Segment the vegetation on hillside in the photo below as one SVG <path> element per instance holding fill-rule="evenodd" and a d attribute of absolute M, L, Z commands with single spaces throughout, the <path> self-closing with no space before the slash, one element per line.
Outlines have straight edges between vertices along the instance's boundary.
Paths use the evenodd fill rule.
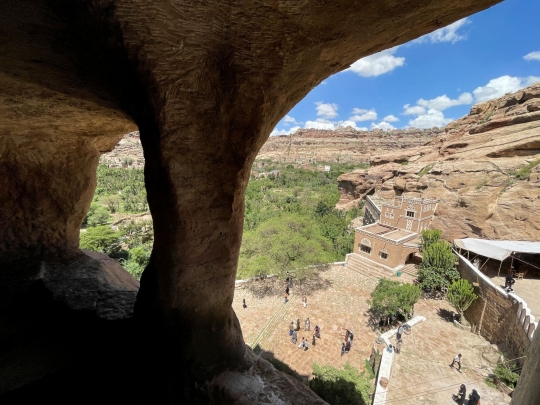
<path fill-rule="evenodd" d="M 447 299 L 451 304 L 459 313 L 459 321 L 462 322 L 463 320 L 463 314 L 478 297 L 474 292 L 474 288 L 467 280 L 463 279 L 459 279 L 451 284 L 448 290 L 447 295 Z"/>
<path fill-rule="evenodd" d="M 286 166 L 266 161 L 264 171 L 279 170 L 279 174 L 271 174 L 264 178 L 258 179 L 253 176 L 248 183 L 245 202 L 244 233 L 238 268 L 238 278 L 246 278 L 263 274 L 276 274 L 283 277 L 287 271 L 295 273 L 296 279 L 302 279 L 313 271 L 313 265 L 341 260 L 353 249 L 354 231 L 350 226 L 350 221 L 361 214 L 360 206 L 347 212 L 333 209 L 339 198 L 337 186 L 337 176 L 353 169 L 352 165 L 331 163 L 331 172 L 321 172 L 316 170 L 296 169 L 291 165 Z M 103 252 L 121 261 L 125 268 L 138 278 L 149 260 L 153 239 L 152 223 L 147 221 L 129 221 L 119 225 L 117 231 L 111 230 L 112 219 L 120 214 L 133 214 L 146 212 L 148 208 L 142 168 L 109 168 L 105 165 L 99 165 L 97 172 L 98 182 L 93 202 L 82 224 L 86 228 L 81 234 L 81 248 Z"/>

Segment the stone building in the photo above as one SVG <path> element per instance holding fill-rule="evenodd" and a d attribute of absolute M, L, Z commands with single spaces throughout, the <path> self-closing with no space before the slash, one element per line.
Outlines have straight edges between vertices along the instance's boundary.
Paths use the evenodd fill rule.
<path fill-rule="evenodd" d="M 434 216 L 435 211 L 440 200 L 432 198 L 409 198 L 401 196 L 397 197 L 392 201 L 383 199 L 377 196 L 367 196 L 364 208 L 364 226 L 356 228 L 355 233 L 354 253 L 361 256 L 365 259 L 373 261 L 390 269 L 397 270 L 403 267 L 408 259 L 413 257 L 414 253 L 419 252 L 420 236 L 421 231 L 427 229 Z"/>

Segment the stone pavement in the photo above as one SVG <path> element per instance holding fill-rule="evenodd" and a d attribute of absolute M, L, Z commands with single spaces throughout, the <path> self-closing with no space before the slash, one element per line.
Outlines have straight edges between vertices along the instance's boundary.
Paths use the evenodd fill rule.
<path fill-rule="evenodd" d="M 312 375 L 313 362 L 341 367 L 347 362 L 362 370 L 378 335 L 369 326 L 367 312 L 369 308 L 367 301 L 378 280 L 352 271 L 338 265 L 318 274 L 325 283 L 324 287 L 307 294 L 308 306 L 303 309 L 297 286 L 291 287 L 290 302 L 284 306 L 282 292 L 266 295 L 256 294 L 244 285 L 236 290 L 233 306 L 241 323 L 245 341 L 249 344 L 258 343 L 262 348 L 307 379 Z M 489 343 L 479 336 L 458 329 L 444 319 L 445 312 L 440 313 L 438 309 L 451 310 L 446 301 L 422 300 L 415 305 L 415 314 L 427 317 L 427 321 L 414 327 L 411 334 L 404 336 L 404 346 L 394 365 L 388 393 L 388 404 L 453 404 L 451 395 L 457 392 L 460 384 L 465 382 L 469 392 L 475 387 L 482 396 L 482 403 L 491 405 L 508 404 L 510 398 L 485 384 L 484 380 L 489 364 L 482 356 L 482 351 L 490 348 Z M 350 329 L 355 335 L 351 352 L 341 357 L 340 351 L 345 332 L 344 328 Z M 288 333 L 290 322 L 298 318 L 301 322 L 297 345 L 292 344 Z M 462 374 L 449 367 L 452 357 L 459 352 L 463 354 Z M 316 347 L 311 346 L 311 337 L 316 323 L 321 327 L 321 339 L 317 339 Z M 303 336 L 309 338 L 310 348 L 306 351 L 296 348 Z M 304 322 L 307 316 L 311 322 L 311 332 L 304 332 Z M 242 309 L 242 298 L 246 298 L 247 308 Z"/>
<path fill-rule="evenodd" d="M 484 381 L 491 368 L 487 358 L 493 358 L 492 354 L 484 356 L 481 354 L 489 352 L 491 348 L 488 342 L 480 336 L 458 329 L 451 323 L 441 317 L 441 308 L 443 316 L 453 308 L 446 301 L 420 300 L 415 307 L 415 315 L 425 316 L 428 320 L 413 327 L 411 335 L 403 335 L 403 348 L 394 362 L 387 398 L 387 404 L 417 405 L 422 404 L 436 405 L 455 404 L 451 396 L 459 391 L 459 386 L 464 383 L 469 394 L 474 388 L 481 394 L 482 404 L 497 405 L 509 404 L 510 398 L 497 390 L 486 385 Z M 454 356 L 459 353 L 463 355 L 461 373 L 449 366 Z"/>

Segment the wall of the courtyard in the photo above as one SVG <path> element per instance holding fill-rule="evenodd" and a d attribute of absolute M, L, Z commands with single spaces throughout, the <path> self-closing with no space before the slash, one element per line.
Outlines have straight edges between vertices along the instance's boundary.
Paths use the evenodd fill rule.
<path fill-rule="evenodd" d="M 459 255 L 459 271 L 462 277 L 475 285 L 475 291 L 479 297 L 469 308 L 465 313 L 465 317 L 472 325 L 474 330 L 489 341 L 501 345 L 518 357 L 524 356 L 528 348 L 537 325 L 526 304 L 522 299 L 513 294 L 507 294 L 477 269 L 463 256 Z"/>

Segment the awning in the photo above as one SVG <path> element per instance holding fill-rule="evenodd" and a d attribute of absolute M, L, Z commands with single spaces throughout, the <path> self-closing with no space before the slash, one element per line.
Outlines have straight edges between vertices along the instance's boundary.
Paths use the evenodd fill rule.
<path fill-rule="evenodd" d="M 464 239 L 455 239 L 454 244 L 456 247 L 470 251 L 480 255 L 502 261 L 508 257 L 514 252 L 519 253 L 525 253 L 540 254 L 540 242 L 521 241 L 501 240 L 488 240 L 472 238 L 466 238 Z"/>

